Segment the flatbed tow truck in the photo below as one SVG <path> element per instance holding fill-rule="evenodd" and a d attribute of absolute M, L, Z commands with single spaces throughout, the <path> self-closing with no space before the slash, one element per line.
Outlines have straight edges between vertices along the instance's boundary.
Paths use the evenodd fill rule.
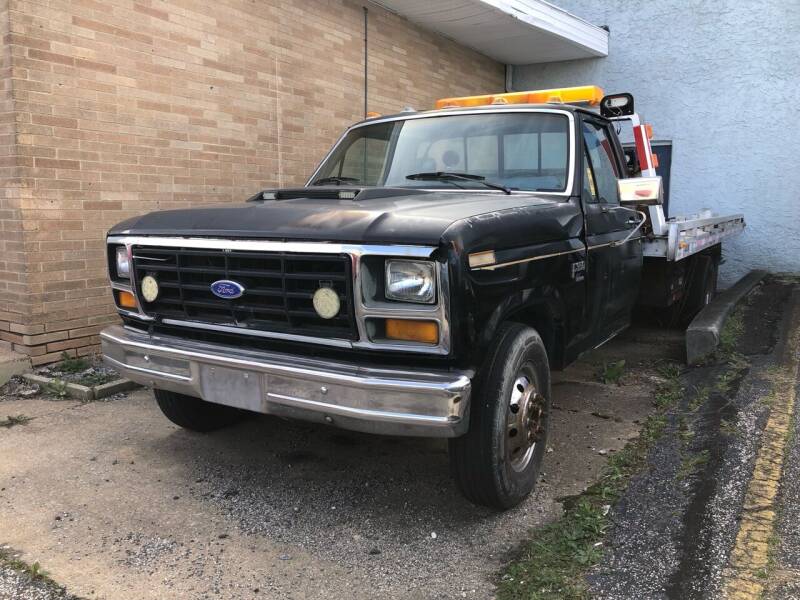
<path fill-rule="evenodd" d="M 742 215 L 665 218 L 663 192 L 651 151 L 649 129 L 634 111 L 631 94 L 604 95 L 596 86 L 442 99 L 434 110 L 372 117 L 349 127 L 302 188 L 263 190 L 242 204 L 155 212 L 117 224 L 108 234 L 108 263 L 114 298 L 123 322 L 101 332 L 104 360 L 133 380 L 152 386 L 159 406 L 170 420 L 191 430 L 208 431 L 229 425 L 252 411 L 374 433 L 448 438 L 452 473 L 461 491 L 473 502 L 503 509 L 519 504 L 534 487 L 546 447 L 551 407 L 550 375 L 628 327 L 634 307 L 645 306 L 676 321 L 692 318 L 714 296 L 722 241 L 744 229 Z"/>

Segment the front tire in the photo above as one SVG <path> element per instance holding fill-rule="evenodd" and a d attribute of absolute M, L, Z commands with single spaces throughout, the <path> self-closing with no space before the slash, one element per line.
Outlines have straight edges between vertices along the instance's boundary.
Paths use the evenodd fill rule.
<path fill-rule="evenodd" d="M 464 435 L 449 441 L 451 469 L 457 485 L 466 498 L 475 503 L 503 510 L 513 507 L 525 499 L 535 486 L 546 449 L 551 409 L 551 398 L 549 364 L 543 342 L 535 330 L 520 323 L 505 323 L 500 328 L 486 358 L 484 365 L 475 382 L 475 394 L 472 399 L 469 431 Z"/>
<path fill-rule="evenodd" d="M 242 419 L 245 414 L 241 410 L 223 405 L 207 402 L 199 398 L 159 389 L 155 389 L 154 393 L 158 406 L 166 417 L 175 424 L 186 429 L 198 432 L 210 432 L 230 425 Z"/>

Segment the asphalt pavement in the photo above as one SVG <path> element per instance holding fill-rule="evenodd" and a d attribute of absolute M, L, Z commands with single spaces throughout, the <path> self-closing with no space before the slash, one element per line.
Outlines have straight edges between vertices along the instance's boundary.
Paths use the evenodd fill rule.
<path fill-rule="evenodd" d="M 793 369 L 800 346 L 800 285 L 796 279 L 771 277 L 747 296 L 734 315 L 736 335 L 730 347 L 701 366 L 685 370 L 681 378 L 684 391 L 682 400 L 670 411 L 665 434 L 650 452 L 647 470 L 632 479 L 627 492 L 612 512 L 615 526 L 607 542 L 608 552 L 589 577 L 592 597 L 608 599 L 669 599 L 758 598 L 768 592 L 776 598 L 800 598 L 797 574 L 800 570 L 800 486 L 800 451 L 793 437 L 775 429 L 776 418 L 787 417 L 797 380 Z M 791 450 L 784 453 L 787 439 L 792 440 Z M 793 427 L 798 427 L 795 414 L 791 415 Z"/>

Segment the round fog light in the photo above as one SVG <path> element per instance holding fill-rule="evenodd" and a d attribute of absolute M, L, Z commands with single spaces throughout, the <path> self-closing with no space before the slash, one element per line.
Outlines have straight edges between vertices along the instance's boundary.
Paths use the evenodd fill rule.
<path fill-rule="evenodd" d="M 333 318 L 339 313 L 341 306 L 339 297 L 335 290 L 325 287 L 318 289 L 313 296 L 313 305 L 315 310 L 319 316 L 325 319 L 329 319 Z"/>
<path fill-rule="evenodd" d="M 157 281 L 153 276 L 147 275 L 141 280 L 141 290 L 143 298 L 148 302 L 154 302 L 157 298 L 160 290 Z"/>

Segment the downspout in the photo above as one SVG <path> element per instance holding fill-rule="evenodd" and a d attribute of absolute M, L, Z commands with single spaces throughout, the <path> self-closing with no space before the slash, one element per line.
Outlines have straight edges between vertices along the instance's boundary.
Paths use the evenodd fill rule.
<path fill-rule="evenodd" d="M 509 92 L 513 91 L 513 65 L 506 64 L 505 67 L 505 92 Z"/>
<path fill-rule="evenodd" d="M 363 5 L 364 25 L 364 117 L 367 118 L 368 108 L 368 8 Z"/>

